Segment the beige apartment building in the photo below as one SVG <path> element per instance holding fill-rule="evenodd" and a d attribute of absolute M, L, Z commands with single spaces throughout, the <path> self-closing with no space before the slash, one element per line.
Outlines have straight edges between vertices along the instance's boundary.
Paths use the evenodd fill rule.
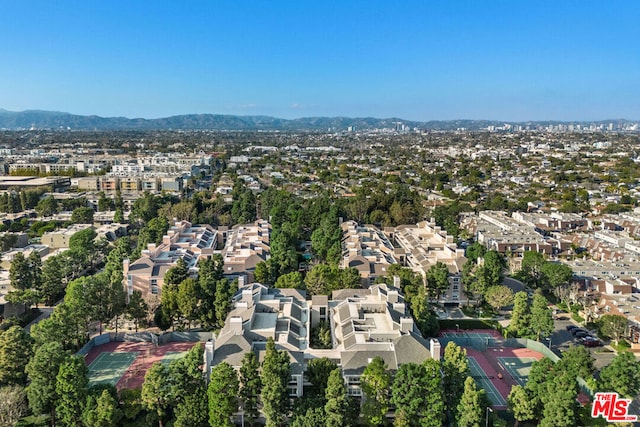
<path fill-rule="evenodd" d="M 270 255 L 270 238 L 271 226 L 268 221 L 260 219 L 252 223 L 234 226 L 227 234 L 226 244 L 222 252 L 224 263 L 224 275 L 231 280 L 244 275 L 247 283 L 253 282 L 253 273 L 258 263 L 268 260 Z"/>
<path fill-rule="evenodd" d="M 387 269 L 389 265 L 397 263 L 394 254 L 394 250 L 393 246 L 389 240 L 379 229 L 372 225 L 359 226 L 356 221 L 346 221 L 341 224 L 343 237 L 341 242 L 342 252 L 341 268 L 355 268 L 359 271 L 363 287 L 367 287 L 375 283 L 376 279 L 387 275 Z"/>
<path fill-rule="evenodd" d="M 217 231 L 211 225 L 194 225 L 187 221 L 178 221 L 170 228 L 159 245 L 149 244 L 146 250 L 142 251 L 140 258 L 132 263 L 128 259 L 123 261 L 123 280 L 128 296 L 132 295 L 134 290 L 140 291 L 146 300 L 152 302 L 158 302 L 161 295 L 164 278 L 167 271 L 175 265 L 180 258 L 184 260 L 191 274 L 197 274 L 197 263 L 199 259 L 211 257 L 217 244 Z"/>
<path fill-rule="evenodd" d="M 245 352 L 254 352 L 261 361 L 264 357 L 266 342 L 269 338 L 273 339 L 277 349 L 286 351 L 291 361 L 291 376 L 288 386 L 290 396 L 301 396 L 305 385 L 304 374 L 311 359 L 326 357 L 337 362 L 340 366 L 351 396 L 361 396 L 360 377 L 373 357 L 381 357 L 393 372 L 403 363 L 421 363 L 428 358 L 439 360 L 441 350 L 439 341 L 435 339 L 428 341 L 421 336 L 398 289 L 382 284 L 374 285 L 367 289 L 347 289 L 334 292 L 330 301 L 326 296 L 315 297 L 310 301 L 306 300 L 304 291 L 293 289 L 273 289 L 258 283 L 245 284 L 240 279 L 239 288 L 233 299 L 234 308 L 227 317 L 225 325 L 216 338 L 205 345 L 205 372 L 208 378 L 212 367 L 225 361 L 238 370 Z M 315 349 L 310 347 L 309 330 L 322 320 L 328 322 L 332 332 L 332 349 Z"/>
<path fill-rule="evenodd" d="M 146 174 L 138 176 L 134 175 L 126 176 L 117 176 L 113 175 L 73 178 L 72 183 L 81 191 L 91 191 L 89 192 L 102 191 L 108 193 L 119 190 L 124 193 L 130 193 L 135 194 L 146 191 L 153 192 L 163 191 L 180 192 L 184 187 L 184 181 L 181 175 L 172 175 L 168 176 L 164 175 L 152 175 Z"/>
<path fill-rule="evenodd" d="M 72 236 L 79 232 L 84 230 L 88 228 L 95 228 L 91 225 L 87 224 L 73 224 L 66 228 L 50 232 L 44 234 L 41 239 L 41 243 L 55 249 L 65 248 L 69 248 L 69 242 Z"/>
<path fill-rule="evenodd" d="M 385 233 L 400 247 L 396 249 L 396 257 L 402 265 L 409 267 L 425 279 L 428 270 L 438 262 L 445 264 L 449 271 L 449 288 L 439 296 L 438 303 L 445 304 L 453 303 L 457 304 L 468 303 L 461 277 L 461 273 L 466 260 L 463 249 L 459 249 L 452 236 L 448 235 L 446 231 L 435 225 L 435 220 L 421 222 L 415 225 L 401 225 L 397 227 L 385 229 Z"/>

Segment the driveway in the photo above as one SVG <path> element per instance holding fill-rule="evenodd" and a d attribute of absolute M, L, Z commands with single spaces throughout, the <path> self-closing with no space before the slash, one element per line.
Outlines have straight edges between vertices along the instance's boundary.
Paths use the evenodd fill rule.
<path fill-rule="evenodd" d="M 514 293 L 514 294 L 521 291 L 525 291 L 526 285 L 522 282 L 517 280 L 510 277 L 505 277 L 502 284 L 510 288 Z"/>
<path fill-rule="evenodd" d="M 41 314 L 35 319 L 26 326 L 25 327 L 25 332 L 29 333 L 32 326 L 41 321 L 49 317 L 53 311 L 55 307 L 40 307 Z"/>

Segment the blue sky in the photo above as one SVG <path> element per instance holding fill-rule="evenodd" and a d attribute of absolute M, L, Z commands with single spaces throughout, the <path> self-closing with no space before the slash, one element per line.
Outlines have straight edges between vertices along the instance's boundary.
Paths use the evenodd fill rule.
<path fill-rule="evenodd" d="M 41 109 L 85 114 L 152 118 L 186 113 L 261 114 L 287 118 L 317 116 L 398 117 L 414 120 L 450 119 L 553 120 L 640 119 L 640 0 L 602 1 L 576 0 L 398 1 L 308 1 L 304 0 L 114 1 L 0 1 L 0 107 L 10 110 Z"/>

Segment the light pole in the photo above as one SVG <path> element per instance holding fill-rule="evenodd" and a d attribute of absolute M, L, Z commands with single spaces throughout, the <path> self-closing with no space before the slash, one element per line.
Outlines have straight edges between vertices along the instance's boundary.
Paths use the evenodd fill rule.
<path fill-rule="evenodd" d="M 485 413 L 486 411 L 485 420 L 485 426 L 488 427 L 488 420 L 489 412 L 493 412 L 493 410 L 489 407 L 487 407 Z"/>
<path fill-rule="evenodd" d="M 549 350 L 551 350 L 552 342 L 552 338 L 550 335 L 547 339 L 549 342 L 548 346 Z"/>
<path fill-rule="evenodd" d="M 241 426 L 244 427 L 244 412 L 243 405 L 241 405 L 240 404 L 239 409 L 241 412 Z"/>

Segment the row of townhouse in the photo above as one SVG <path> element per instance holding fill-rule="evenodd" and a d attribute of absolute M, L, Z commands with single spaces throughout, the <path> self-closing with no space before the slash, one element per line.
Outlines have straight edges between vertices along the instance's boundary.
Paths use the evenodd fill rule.
<path fill-rule="evenodd" d="M 586 259 L 576 259 L 572 260 L 563 260 L 563 263 L 569 266 L 572 270 L 576 278 L 583 281 L 588 285 L 593 280 L 613 278 L 630 279 L 637 280 L 640 276 L 640 263 L 638 260 L 628 261 L 617 261 Z M 640 285 L 636 286 L 640 291 Z"/>
<path fill-rule="evenodd" d="M 515 212 L 511 215 L 513 219 L 531 227 L 538 228 L 549 231 L 559 231 L 563 232 L 585 228 L 588 224 L 588 220 L 579 214 L 573 213 L 563 213 L 559 212 L 543 213 Z"/>
<path fill-rule="evenodd" d="M 549 255 L 560 252 L 560 244 L 557 240 L 546 237 L 536 231 L 535 227 L 523 223 L 511 217 L 507 213 L 500 211 L 482 211 L 477 215 L 475 233 L 477 242 L 484 245 L 490 250 L 495 250 L 503 254 L 509 252 L 513 254 L 528 251 L 534 251 Z"/>
<path fill-rule="evenodd" d="M 306 299 L 304 291 L 292 289 L 273 289 L 258 283 L 244 284 L 242 280 L 239 288 L 233 299 L 234 308 L 229 314 L 224 327 L 214 339 L 205 344 L 205 372 L 208 378 L 213 367 L 222 362 L 227 362 L 236 369 L 240 368 L 245 353 L 253 351 L 261 362 L 264 358 L 267 339 L 272 338 L 277 349 L 287 351 L 291 364 L 291 376 L 288 389 L 291 397 L 302 397 L 304 385 L 309 385 L 304 375 L 310 360 L 325 357 L 340 365 L 350 396 L 361 396 L 360 378 L 367 365 L 377 356 L 383 359 L 391 371 L 395 371 L 403 363 L 421 363 L 428 358 L 439 360 L 441 351 L 439 342 L 434 339 L 429 342 L 423 338 L 415 326 L 399 290 L 383 284 L 371 286 L 367 289 L 348 289 L 334 292 L 330 300 L 327 296 L 314 296 L 311 301 Z M 330 324 L 332 336 L 332 349 L 315 349 L 310 346 L 310 329 L 324 320 Z"/>

